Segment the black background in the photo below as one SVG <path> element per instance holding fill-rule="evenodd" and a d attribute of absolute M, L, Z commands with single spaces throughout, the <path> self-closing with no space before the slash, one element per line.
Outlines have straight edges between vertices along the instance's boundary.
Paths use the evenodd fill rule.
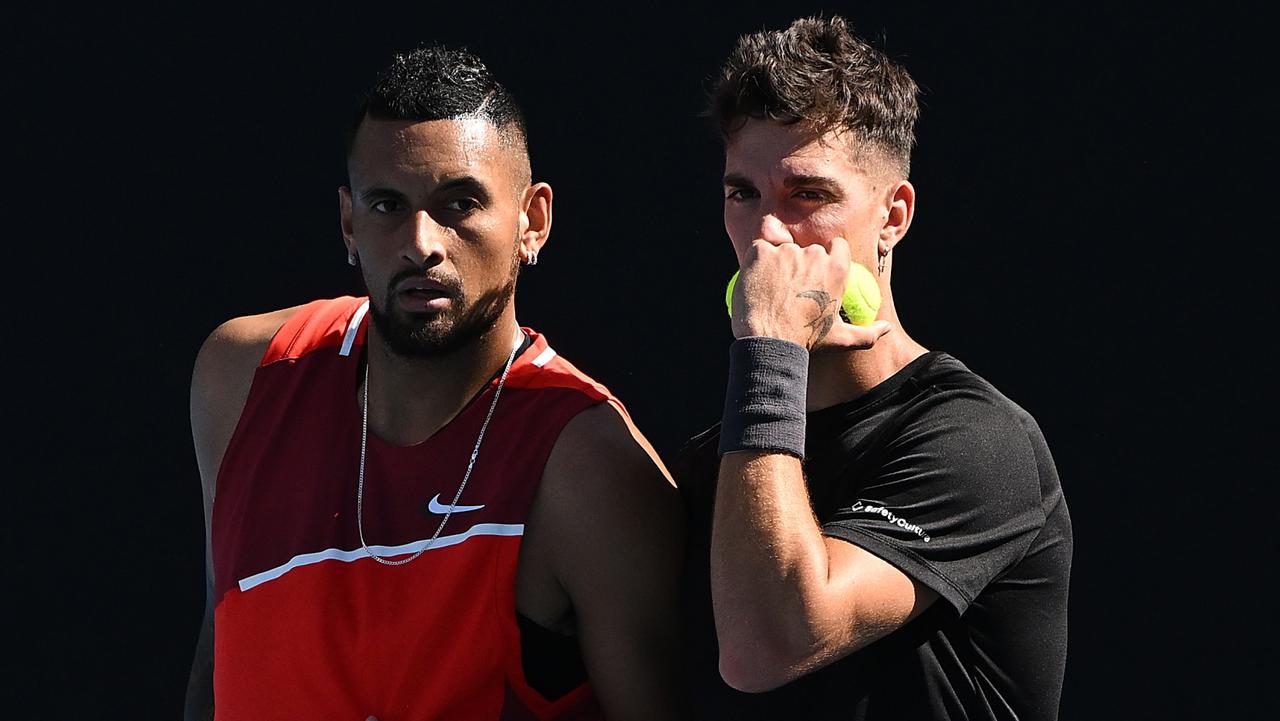
<path fill-rule="evenodd" d="M 519 320 L 548 334 L 561 353 L 614 389 L 663 455 L 719 417 L 728 334 L 721 292 L 735 261 L 720 224 L 720 147 L 697 115 L 708 79 L 737 36 L 816 11 L 842 14 L 908 67 L 925 92 L 912 177 L 920 197 L 914 226 L 895 257 L 895 296 L 904 326 L 926 346 L 950 351 L 1038 417 L 1054 451 L 1075 522 L 1076 548 L 1063 719 L 1275 717 L 1274 522 L 1277 475 L 1267 460 L 1274 440 L 1270 301 L 1272 113 L 1266 43 L 1249 38 L 1260 16 L 1221 7 L 1092 3 L 1051 10 L 1021 5 L 742 3 L 661 8 L 316 4 L 284 11 L 265 4 L 200 10 L 58 5 L 8 15 L 10 60 L 4 66 L 10 148 L 4 217 L 9 258 L 9 463 L 6 577 L 8 685 L 19 719 L 177 718 L 202 605 L 202 517 L 186 407 L 190 367 L 201 340 L 223 319 L 359 290 L 339 238 L 335 188 L 343 182 L 342 137 L 353 98 L 393 53 L 432 39 L 471 47 L 524 104 L 529 118 L 535 176 L 555 187 L 555 227 L 540 264 L 520 277 Z"/>

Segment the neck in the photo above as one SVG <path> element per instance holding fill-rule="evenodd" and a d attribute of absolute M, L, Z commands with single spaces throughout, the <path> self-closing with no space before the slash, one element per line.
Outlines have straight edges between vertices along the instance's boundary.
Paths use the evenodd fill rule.
<path fill-rule="evenodd" d="M 518 327 L 512 303 L 490 330 L 471 343 L 445 356 L 429 358 L 407 358 L 393 353 L 371 324 L 368 331 L 368 431 L 392 445 L 407 446 L 425 441 L 455 417 L 505 365 L 511 352 Z M 365 397 L 362 386 L 358 391 L 358 403 Z"/>
<path fill-rule="evenodd" d="M 911 338 L 901 326 L 891 296 L 886 293 L 878 318 L 889 321 L 893 329 L 879 340 L 871 349 L 850 351 L 819 351 L 810 357 L 806 411 L 813 411 L 850 401 L 862 395 L 887 379 L 928 350 Z"/>

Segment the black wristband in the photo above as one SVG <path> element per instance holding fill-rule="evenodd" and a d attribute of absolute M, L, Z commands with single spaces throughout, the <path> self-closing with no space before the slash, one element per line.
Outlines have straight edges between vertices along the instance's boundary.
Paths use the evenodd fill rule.
<path fill-rule="evenodd" d="M 771 337 L 750 336 L 736 340 L 730 347 L 729 375 L 719 445 L 719 454 L 745 450 L 778 451 L 803 459 L 805 440 L 805 416 L 809 354 L 801 345 Z"/>

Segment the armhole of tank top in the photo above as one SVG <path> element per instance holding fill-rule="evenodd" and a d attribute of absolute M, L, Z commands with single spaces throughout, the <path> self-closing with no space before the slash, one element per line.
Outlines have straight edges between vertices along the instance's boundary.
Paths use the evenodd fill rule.
<path fill-rule="evenodd" d="M 316 300 L 303 305 L 276 330 L 259 362 L 260 368 L 280 360 L 295 358 L 325 346 L 318 336 L 312 346 L 301 350 L 297 347 L 308 333 L 319 329 L 328 329 L 323 332 L 337 331 L 343 339 L 341 347 L 346 348 L 346 335 L 356 336 L 366 314 L 359 312 L 365 300 L 352 298 Z M 354 332 L 351 327 L 353 319 L 359 319 Z M 358 301 L 353 303 L 343 300 Z"/>
<path fill-rule="evenodd" d="M 505 666 L 511 688 L 526 707 L 541 719 L 546 713 L 557 714 L 576 707 L 591 695 L 589 678 L 576 636 L 563 636 L 534 622 L 519 611 L 514 576 L 505 589 L 500 576 L 495 576 L 494 598 L 498 630 L 507 648 Z M 541 475 L 565 427 L 583 411 L 613 399 L 610 394 L 602 398 L 598 385 L 573 376 L 573 382 L 548 386 L 535 386 L 533 390 L 569 391 L 579 397 L 574 403 L 576 408 L 565 413 L 554 435 L 547 434 L 546 456 L 540 465 L 538 485 L 541 486 Z M 505 553 L 515 553 L 514 558 L 507 557 L 514 574 L 518 568 L 521 545 Z M 500 560 L 495 569 L 501 568 L 503 564 Z"/>
<path fill-rule="evenodd" d="M 264 367 L 276 361 L 290 357 L 291 353 L 299 338 L 308 327 L 315 314 L 315 303 L 309 303 L 301 307 L 280 326 L 272 336 L 259 362 L 258 368 Z"/>
<path fill-rule="evenodd" d="M 576 636 L 564 635 L 544 627 L 521 613 L 516 609 L 516 617 L 521 649 L 521 662 L 526 684 L 549 702 L 554 702 L 566 696 L 588 680 L 585 664 Z"/>

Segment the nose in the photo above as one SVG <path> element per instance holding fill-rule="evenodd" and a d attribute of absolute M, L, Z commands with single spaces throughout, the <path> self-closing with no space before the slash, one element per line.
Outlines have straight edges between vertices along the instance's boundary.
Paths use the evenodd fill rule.
<path fill-rule="evenodd" d="M 782 222 L 774 213 L 768 213 L 761 216 L 757 233 L 757 237 L 775 245 L 795 242 L 789 226 Z"/>
<path fill-rule="evenodd" d="M 417 266 L 427 268 L 437 265 L 445 260 L 447 229 L 439 224 L 425 211 L 418 211 L 413 215 L 412 234 L 409 242 L 403 248 L 402 257 Z"/>

